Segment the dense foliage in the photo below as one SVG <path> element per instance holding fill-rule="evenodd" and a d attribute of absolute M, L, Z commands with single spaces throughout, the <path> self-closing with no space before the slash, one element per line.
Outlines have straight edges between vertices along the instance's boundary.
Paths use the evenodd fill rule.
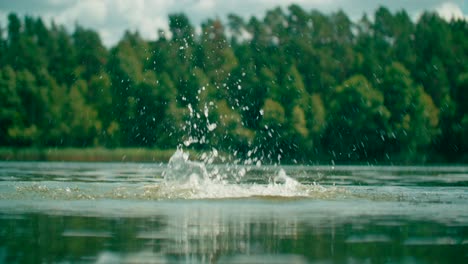
<path fill-rule="evenodd" d="M 95 31 L 77 25 L 72 35 L 61 25 L 46 26 L 40 18 L 8 16 L 8 25 L 0 33 L 0 145 L 11 147 L 146 147 L 169 149 L 183 143 L 197 149 L 216 148 L 242 157 L 261 156 L 271 161 L 403 162 L 445 161 L 454 162 L 468 161 L 468 22 L 463 20 L 445 21 L 436 14 L 426 12 L 414 23 L 405 11 L 393 13 L 384 7 L 377 9 L 372 20 L 365 16 L 353 23 L 342 11 L 327 15 L 314 10 L 308 12 L 295 4 L 286 11 L 279 8 L 268 11 L 263 19 L 252 17 L 247 21 L 236 15 L 229 15 L 224 25 L 219 19 L 208 19 L 197 31 L 185 14 L 169 15 L 169 32 L 160 31 L 157 41 L 143 40 L 137 32 L 126 32 L 118 44 L 110 49 L 105 47 Z"/>

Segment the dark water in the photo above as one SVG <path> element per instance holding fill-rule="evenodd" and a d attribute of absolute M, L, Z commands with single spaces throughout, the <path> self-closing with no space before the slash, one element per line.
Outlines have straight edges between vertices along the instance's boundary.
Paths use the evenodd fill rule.
<path fill-rule="evenodd" d="M 0 263 L 468 263 L 468 167 L 308 167 L 296 166 L 276 167 L 212 166 L 204 167 L 215 180 L 206 180 L 197 173 L 178 181 L 168 181 L 162 176 L 173 170 L 180 174 L 179 168 L 158 164 L 0 162 Z M 184 165 L 182 169 L 196 171 L 193 167 Z"/>

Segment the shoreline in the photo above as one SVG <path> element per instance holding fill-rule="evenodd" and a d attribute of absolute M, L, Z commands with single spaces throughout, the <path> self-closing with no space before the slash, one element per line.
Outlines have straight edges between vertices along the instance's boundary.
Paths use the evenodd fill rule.
<path fill-rule="evenodd" d="M 88 162 L 168 162 L 175 151 L 174 149 L 167 149 L 163 150 L 159 149 L 143 148 L 117 148 L 113 149 L 101 148 L 0 148 L 0 161 L 65 161 Z"/>
<path fill-rule="evenodd" d="M 156 162 L 167 163 L 176 151 L 176 149 L 138 148 L 105 148 L 101 147 L 79 148 L 68 147 L 64 148 L 16 148 L 0 147 L 0 161 L 47 161 L 80 162 Z M 300 163 L 283 162 L 282 165 L 301 165 L 324 166 L 352 166 L 354 165 L 373 166 L 465 166 L 468 164 L 468 157 L 463 158 L 457 162 L 452 162 L 440 160 L 418 162 L 416 161 L 400 160 L 396 159 L 389 162 L 376 161 L 370 162 L 363 161 L 359 162 L 343 162 L 341 161 L 333 162 L 322 157 L 322 159 Z M 188 149 L 183 151 L 189 152 L 191 161 L 200 159 L 200 151 Z M 269 162 L 264 165 L 272 165 Z"/>

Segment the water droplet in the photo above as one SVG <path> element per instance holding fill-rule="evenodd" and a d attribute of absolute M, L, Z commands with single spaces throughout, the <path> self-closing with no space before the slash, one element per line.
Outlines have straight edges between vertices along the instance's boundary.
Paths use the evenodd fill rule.
<path fill-rule="evenodd" d="M 214 123 L 210 124 L 209 123 L 207 127 L 209 131 L 214 131 L 212 130 L 216 129 L 217 125 Z"/>

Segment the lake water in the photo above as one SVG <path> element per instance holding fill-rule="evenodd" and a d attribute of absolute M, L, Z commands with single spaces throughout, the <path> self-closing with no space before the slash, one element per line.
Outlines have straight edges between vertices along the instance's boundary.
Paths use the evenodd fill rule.
<path fill-rule="evenodd" d="M 205 165 L 183 162 L 168 164 L 35 162 L 0 162 L 0 263 L 468 263 L 468 166 L 434 167 L 302 166 L 253 166 Z"/>

